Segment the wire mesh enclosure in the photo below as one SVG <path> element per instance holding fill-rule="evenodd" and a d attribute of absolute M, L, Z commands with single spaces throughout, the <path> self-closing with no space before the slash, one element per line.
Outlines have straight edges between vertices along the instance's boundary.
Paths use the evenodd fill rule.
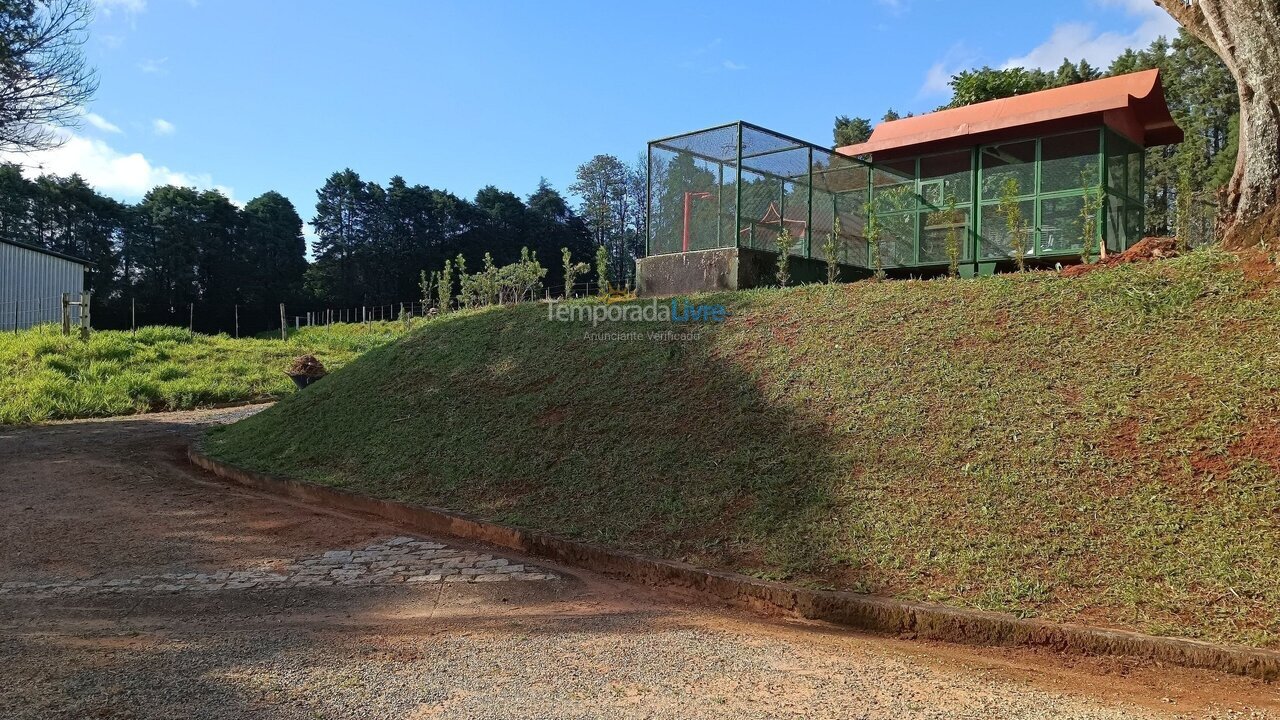
<path fill-rule="evenodd" d="M 839 263 L 855 268 L 939 271 L 955 260 L 959 271 L 978 271 L 1017 258 L 1048 263 L 1095 253 L 1100 246 L 1121 252 L 1142 236 L 1145 173 L 1143 148 L 1102 125 L 1043 134 L 1032 132 L 1005 140 L 937 146 L 923 153 L 906 147 L 889 154 L 855 158 L 747 123 L 738 122 L 651 142 L 648 148 L 649 230 L 647 256 L 727 248 L 780 252 L 780 235 L 789 234 L 791 255 L 822 261 L 833 251 Z"/>
<path fill-rule="evenodd" d="M 791 240 L 791 255 L 825 260 L 828 249 L 835 252 L 839 263 L 866 268 L 868 256 L 865 228 L 872 172 L 870 164 L 742 121 L 651 142 L 648 148 L 649 229 L 647 255 L 656 255 L 735 247 L 779 252 L 779 238 L 785 231 Z"/>

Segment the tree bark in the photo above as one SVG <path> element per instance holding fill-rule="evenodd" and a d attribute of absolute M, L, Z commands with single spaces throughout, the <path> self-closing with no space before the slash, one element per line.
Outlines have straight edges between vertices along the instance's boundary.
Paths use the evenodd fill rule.
<path fill-rule="evenodd" d="M 1225 248 L 1238 249 L 1265 243 L 1275 243 L 1280 236 L 1280 3 L 1275 0 L 1154 0 L 1178 22 L 1220 56 L 1237 82 L 1240 105 L 1239 149 L 1233 176 L 1219 198 L 1219 225 Z"/>

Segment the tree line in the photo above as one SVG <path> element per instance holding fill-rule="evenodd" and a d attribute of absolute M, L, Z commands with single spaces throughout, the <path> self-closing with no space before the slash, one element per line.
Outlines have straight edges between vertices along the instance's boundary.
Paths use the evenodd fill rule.
<path fill-rule="evenodd" d="M 941 110 L 1150 69 L 1160 69 L 1170 111 L 1187 136 L 1180 145 L 1151 148 L 1146 151 L 1146 234 L 1170 235 L 1187 207 L 1179 202 L 1212 203 L 1220 189 L 1229 183 L 1236 160 L 1239 132 L 1239 101 L 1236 82 L 1220 57 L 1192 34 L 1181 28 L 1174 39 L 1158 38 L 1145 49 L 1127 49 L 1104 70 L 1066 59 L 1056 71 L 1021 68 L 995 69 L 988 67 L 961 71 L 951 77 L 952 99 L 937 109 Z M 866 118 L 839 116 L 834 121 L 833 138 L 836 147 L 863 142 L 872 134 L 872 122 Z M 882 121 L 898 120 L 900 116 L 890 108 Z"/>
<path fill-rule="evenodd" d="M 0 165 L 0 237 L 84 258 L 91 268 L 86 287 L 95 294 L 95 326 L 108 329 L 148 324 L 187 325 L 204 332 L 255 332 L 279 326 L 279 303 L 285 303 L 290 317 L 313 309 L 390 305 L 420 298 L 422 277 L 461 257 L 478 267 L 488 263 L 503 267 L 534 255 L 548 268 L 537 284 L 559 296 L 565 284 L 565 265 L 559 261 L 566 248 L 575 262 L 594 262 L 600 247 L 609 259 L 599 264 L 615 287 L 631 283 L 635 259 L 644 247 L 644 173 L 604 154 L 580 166 L 572 189 L 581 197 L 576 205 L 543 179 L 527 198 L 488 185 L 470 199 L 395 176 L 386 185 L 366 179 L 350 168 L 333 173 L 320 188 L 311 222 L 316 236 L 309 249 L 303 235 L 303 220 L 291 200 L 272 190 L 239 207 L 219 191 L 170 186 L 155 187 L 136 203 L 125 203 L 100 194 L 78 175 L 26 178 L 17 165 Z M 575 281 L 599 283 L 594 274 L 578 272 Z"/>

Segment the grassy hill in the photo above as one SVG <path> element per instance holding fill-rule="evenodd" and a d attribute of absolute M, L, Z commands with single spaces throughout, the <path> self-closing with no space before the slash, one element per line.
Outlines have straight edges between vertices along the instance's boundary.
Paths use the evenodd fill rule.
<path fill-rule="evenodd" d="M 452 314 L 370 352 L 314 387 L 206 439 L 211 454 L 236 464 L 376 495 L 463 510 L 512 524 L 770 578 L 1146 631 L 1279 647 L 1280 607 L 1280 290 L 1264 260 L 1247 265 L 1221 252 L 1203 251 L 1175 260 L 1119 267 L 1068 280 L 1046 272 L 962 281 L 871 282 L 702 296 L 699 302 L 727 304 L 731 317 L 721 325 L 699 325 L 696 339 L 602 338 L 590 334 L 588 324 L 550 321 L 541 305 Z M 596 329 L 642 331 L 671 328 L 652 322 Z"/>
<path fill-rule="evenodd" d="M 55 419 L 108 416 L 160 410 L 188 409 L 216 403 L 274 398 L 294 392 L 294 384 L 282 371 L 293 356 L 315 353 L 330 369 L 339 367 L 369 348 L 385 344 L 404 332 L 403 323 L 387 322 L 306 328 L 291 333 L 288 340 L 203 335 L 172 327 L 143 327 L 135 333 L 124 331 L 95 331 L 86 343 L 76 335 L 63 336 L 59 327 L 47 325 L 15 333 L 0 333 L 0 424 L 27 423 Z"/>

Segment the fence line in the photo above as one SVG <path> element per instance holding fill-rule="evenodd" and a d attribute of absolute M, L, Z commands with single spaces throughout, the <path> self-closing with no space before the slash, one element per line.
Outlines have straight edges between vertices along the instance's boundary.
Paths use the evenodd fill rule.
<path fill-rule="evenodd" d="M 99 327 L 103 326 L 101 315 L 106 312 L 109 321 L 104 324 L 124 330 L 136 330 L 139 324 L 164 324 L 203 330 L 209 328 L 235 335 L 250 335 L 260 332 L 280 332 L 280 319 L 272 313 L 263 314 L 260 305 L 185 303 L 157 310 L 154 305 L 144 308 L 128 297 L 117 298 L 108 304 L 110 313 L 104 309 L 99 298 L 93 297 L 93 305 L 97 310 Z M 343 323 L 389 322 L 422 317 L 438 310 L 438 302 L 411 301 L 345 306 L 310 306 L 303 309 L 286 305 L 283 315 L 285 325 L 293 329 Z M 63 320 L 63 297 L 59 295 L 30 299 L 0 301 L 0 332 L 13 332 L 40 324 L 60 324 Z M 73 294 L 68 309 L 68 322 L 73 328 L 81 325 L 82 311 L 81 296 Z M 578 299 L 595 295 L 599 287 L 596 282 L 578 282 L 571 288 L 570 297 Z M 542 288 L 540 296 L 525 301 L 563 299 L 563 287 Z M 248 333 L 241 333 L 241 328 L 248 328 Z"/>
<path fill-rule="evenodd" d="M 0 332 L 14 332 L 41 324 L 57 324 L 62 322 L 63 314 L 62 295 L 29 299 L 0 301 Z M 79 326 L 81 317 L 81 305 L 74 303 L 69 308 L 71 325 Z M 78 301 L 80 294 L 72 294 L 71 298 Z"/>

